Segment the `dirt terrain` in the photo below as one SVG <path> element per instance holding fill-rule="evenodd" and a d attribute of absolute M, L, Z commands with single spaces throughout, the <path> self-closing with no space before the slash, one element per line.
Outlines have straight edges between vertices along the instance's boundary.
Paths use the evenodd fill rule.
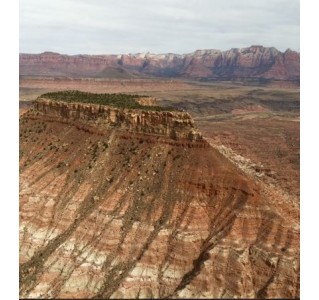
<path fill-rule="evenodd" d="M 299 250 L 299 90 L 224 83 L 206 83 L 163 80 L 113 80 L 20 78 L 20 97 L 23 113 L 20 118 L 20 297 L 39 298 L 198 298 L 299 298 Z M 43 101 L 33 108 L 24 100 L 34 100 L 43 92 L 72 89 L 94 92 L 129 92 L 156 97 L 161 105 L 170 105 L 187 110 L 195 120 L 170 122 L 164 113 L 156 113 L 155 121 L 164 129 L 157 132 L 145 111 L 125 111 L 123 116 L 114 118 L 114 114 L 78 105 L 57 105 Z M 190 139 L 189 126 L 194 124 L 203 135 L 203 139 Z M 171 136 L 173 124 L 182 124 L 179 136 Z"/>

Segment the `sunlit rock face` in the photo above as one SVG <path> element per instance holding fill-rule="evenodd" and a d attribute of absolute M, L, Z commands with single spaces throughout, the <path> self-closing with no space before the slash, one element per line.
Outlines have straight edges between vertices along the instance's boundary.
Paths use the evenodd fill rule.
<path fill-rule="evenodd" d="M 138 109 L 125 109 L 102 105 L 77 103 L 69 103 L 40 98 L 34 102 L 34 106 L 37 111 L 42 113 L 48 117 L 54 117 L 66 121 L 77 121 L 84 122 L 93 126 L 100 130 L 112 128 L 137 132 L 156 134 L 177 139 L 202 140 L 202 136 L 194 127 L 194 122 L 190 115 L 186 112 L 172 111 L 157 111 Z M 150 100 L 146 102 L 142 97 L 142 103 L 151 101 L 154 105 L 154 101 Z"/>
<path fill-rule="evenodd" d="M 268 194 L 260 188 L 259 184 L 248 177 L 202 138 L 191 138 L 185 133 L 194 130 L 192 119 L 185 113 L 130 111 L 106 107 L 102 108 L 88 104 L 69 104 L 42 99 L 35 103 L 34 109 L 22 114 L 20 120 L 20 298 L 190 298 L 194 297 L 221 298 L 299 298 L 299 211 L 280 198 L 274 201 L 274 194 Z M 180 135 L 172 136 L 169 130 L 175 126 L 180 129 Z"/>

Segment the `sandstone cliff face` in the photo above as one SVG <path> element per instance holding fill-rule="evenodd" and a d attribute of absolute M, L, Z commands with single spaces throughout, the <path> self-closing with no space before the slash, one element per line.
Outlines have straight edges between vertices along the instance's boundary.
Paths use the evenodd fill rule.
<path fill-rule="evenodd" d="M 77 106 L 48 102 L 44 100 L 36 103 L 35 109 L 24 113 L 20 119 L 20 297 L 39 298 L 193 298 L 299 298 L 299 210 L 276 194 L 264 192 L 257 182 L 252 181 L 219 153 L 204 141 L 191 141 L 187 139 L 173 139 L 166 135 L 148 134 L 134 130 L 122 130 L 117 121 L 123 117 L 121 112 L 107 108 L 99 114 L 99 107 Z M 125 115 L 124 122 L 137 124 L 137 117 Z M 107 118 L 114 120 L 115 126 L 105 126 Z M 145 122 L 156 119 L 157 114 L 145 117 Z M 191 126 L 189 119 L 185 116 L 185 127 Z M 167 116 L 167 122 L 174 122 L 174 116 Z"/>
<path fill-rule="evenodd" d="M 192 59 L 184 70 L 184 72 L 190 76 L 194 76 L 202 78 L 207 77 L 217 79 L 222 79 L 227 80 L 244 78 L 242 79 L 255 78 L 265 79 L 288 80 L 299 80 L 299 54 L 290 50 L 283 53 L 272 47 L 271 48 L 267 48 L 260 46 L 252 46 L 248 48 L 236 49 L 236 48 L 223 52 L 216 50 L 199 51 L 194 53 L 196 55 L 191 55 Z"/>
<path fill-rule="evenodd" d="M 48 116 L 58 117 L 70 120 L 84 120 L 91 124 L 98 124 L 100 129 L 114 127 L 118 129 L 139 132 L 162 135 L 174 139 L 202 140 L 202 136 L 194 127 L 194 121 L 188 113 L 184 112 L 154 111 L 150 110 L 128 109 L 122 109 L 108 106 L 92 104 L 74 103 L 68 103 L 61 101 L 54 101 L 47 99 L 39 99 L 34 102 L 34 106 L 37 111 L 42 112 Z M 141 98 L 140 102 L 148 104 L 154 104 L 155 99 Z"/>
<path fill-rule="evenodd" d="M 300 62 L 299 53 L 289 50 L 289 49 L 283 53 L 272 47 L 254 46 L 246 48 L 234 48 L 228 51 L 210 50 L 199 50 L 192 53 L 183 55 L 171 54 L 152 54 L 148 53 L 144 54 L 112 55 L 79 55 L 71 56 L 54 53 L 32 54 L 20 54 L 20 75 L 83 76 L 93 76 L 102 77 L 108 75 L 103 75 L 106 70 L 116 70 L 134 74 L 173 77 L 185 77 L 199 79 L 224 80 L 245 80 L 249 79 L 262 80 L 283 80 L 298 81 L 300 78 Z"/>

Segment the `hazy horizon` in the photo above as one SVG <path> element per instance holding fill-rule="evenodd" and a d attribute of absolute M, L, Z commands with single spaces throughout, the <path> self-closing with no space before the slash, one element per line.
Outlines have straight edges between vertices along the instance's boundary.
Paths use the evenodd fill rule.
<path fill-rule="evenodd" d="M 143 0 L 128 1 L 96 0 L 89 1 L 79 0 L 59 0 L 53 1 L 20 0 L 19 15 L 20 20 L 19 45 L 19 53 L 42 53 L 47 51 L 71 55 L 82 54 L 112 54 L 143 53 L 147 52 L 159 54 L 166 53 L 184 54 L 193 52 L 199 49 L 216 49 L 224 51 L 233 48 L 244 48 L 253 45 L 262 45 L 266 47 L 274 47 L 283 52 L 289 48 L 295 51 L 300 52 L 300 20 L 299 16 L 300 6 L 298 0 L 246 0 L 242 1 L 234 0 L 222 1 L 198 0 L 155 0 L 151 1 Z"/>
<path fill-rule="evenodd" d="M 83 53 L 78 53 L 72 54 L 46 50 L 42 52 L 35 53 L 27 52 L 19 52 L 19 54 L 33 54 L 37 55 L 45 53 L 54 53 L 62 55 L 74 56 L 79 55 L 97 55 L 95 56 L 104 55 L 129 55 L 146 54 L 148 53 L 152 55 L 177 54 L 175 55 L 185 55 L 193 53 L 199 50 L 214 50 L 227 51 L 233 49 L 231 48 L 236 48 L 240 49 L 247 48 L 254 46 L 262 46 L 265 48 L 270 48 L 274 46 L 269 46 L 269 47 L 262 45 L 249 45 L 251 46 L 243 47 L 234 47 L 224 50 L 223 50 L 216 48 L 196 49 L 193 51 L 186 53 L 177 53 L 167 52 L 157 53 L 148 51 L 144 52 L 137 52 L 133 53 L 129 52 L 123 53 L 101 53 L 97 54 Z M 290 48 L 288 48 L 282 51 L 274 47 L 275 48 L 279 51 L 283 53 L 289 49 L 291 50 L 299 53 L 300 52 Z"/>

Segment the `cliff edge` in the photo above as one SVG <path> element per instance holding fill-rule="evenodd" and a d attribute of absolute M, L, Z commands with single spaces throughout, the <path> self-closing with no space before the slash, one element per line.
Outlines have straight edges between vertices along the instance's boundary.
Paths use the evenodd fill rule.
<path fill-rule="evenodd" d="M 299 298 L 300 271 L 299 250 L 299 207 L 295 207 L 275 193 L 264 191 L 258 182 L 247 176 L 219 152 L 197 136 L 190 138 L 189 133 L 195 130 L 191 117 L 186 113 L 157 107 L 139 106 L 135 96 L 88 94 L 66 93 L 62 102 L 61 94 L 46 95 L 35 100 L 34 107 L 20 116 L 19 183 L 19 298 L 73 299 L 146 298 L 280 298 Z M 90 97 L 95 99 L 96 104 L 86 103 Z M 73 102 L 75 94 L 79 102 Z"/>
<path fill-rule="evenodd" d="M 74 98 L 70 99 L 67 97 L 63 100 L 63 95 L 59 97 L 61 99 L 52 99 L 59 93 L 50 93 L 39 97 L 34 103 L 35 110 L 48 116 L 60 118 L 73 121 L 77 120 L 84 121 L 93 125 L 97 125 L 101 129 L 106 129 L 112 127 L 122 130 L 126 130 L 139 133 L 145 133 L 165 136 L 174 139 L 186 139 L 190 141 L 202 141 L 202 136 L 194 126 L 194 121 L 188 112 L 174 111 L 168 107 L 157 107 L 155 98 L 141 97 L 136 99 L 137 106 L 135 107 L 130 103 L 131 108 L 126 108 L 122 101 L 120 107 L 116 107 L 117 104 L 111 103 L 104 104 L 88 103 L 84 103 L 90 101 L 86 98 L 83 100 Z M 93 98 L 95 94 L 87 93 L 81 93 L 80 95 Z M 67 95 L 72 92 L 58 92 Z M 129 98 L 129 95 L 124 96 Z"/>

